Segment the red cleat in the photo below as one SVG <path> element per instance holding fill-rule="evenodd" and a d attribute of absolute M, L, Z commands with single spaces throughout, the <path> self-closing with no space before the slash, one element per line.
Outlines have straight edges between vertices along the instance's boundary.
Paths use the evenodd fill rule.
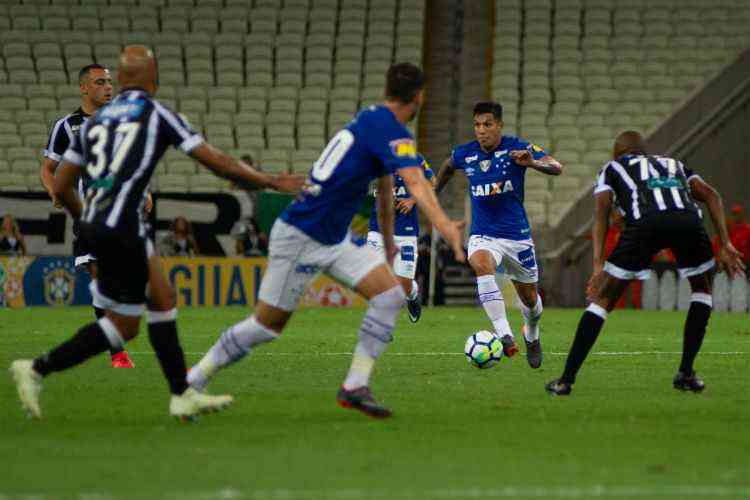
<path fill-rule="evenodd" d="M 111 364 L 112 368 L 135 368 L 135 365 L 129 357 L 127 351 L 122 351 L 118 353 L 111 356 Z"/>

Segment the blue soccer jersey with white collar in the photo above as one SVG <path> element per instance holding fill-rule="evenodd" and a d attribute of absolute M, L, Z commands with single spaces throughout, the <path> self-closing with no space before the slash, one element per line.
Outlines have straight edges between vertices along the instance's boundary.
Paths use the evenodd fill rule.
<path fill-rule="evenodd" d="M 452 162 L 455 168 L 463 171 L 468 180 L 472 206 L 471 235 L 479 235 L 514 240 L 525 240 L 531 237 L 530 227 L 523 204 L 526 167 L 517 164 L 510 156 L 511 151 L 520 150 L 529 150 L 535 159 L 540 159 L 547 154 L 542 148 L 515 136 L 503 136 L 499 145 L 491 151 L 485 152 L 476 140 L 456 147 L 452 154 Z"/>

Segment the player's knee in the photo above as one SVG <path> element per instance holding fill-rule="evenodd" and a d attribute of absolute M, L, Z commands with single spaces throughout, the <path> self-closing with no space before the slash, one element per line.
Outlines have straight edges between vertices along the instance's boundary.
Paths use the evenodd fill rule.
<path fill-rule="evenodd" d="M 494 266 L 487 262 L 481 261 L 471 261 L 470 264 L 474 272 L 477 277 L 485 275 L 494 275 L 496 270 Z"/>
<path fill-rule="evenodd" d="M 400 310 L 406 302 L 406 294 L 402 286 L 397 285 L 372 297 L 369 302 L 370 307 L 377 309 L 390 310 Z"/>

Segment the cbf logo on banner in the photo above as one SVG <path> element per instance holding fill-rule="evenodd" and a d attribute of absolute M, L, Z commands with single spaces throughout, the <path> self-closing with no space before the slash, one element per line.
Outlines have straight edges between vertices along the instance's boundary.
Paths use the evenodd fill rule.
<path fill-rule="evenodd" d="M 53 261 L 43 268 L 43 278 L 45 302 L 50 305 L 60 306 L 72 304 L 74 299 L 75 282 L 76 278 L 72 262 L 68 259 L 58 259 L 57 261 Z"/>
<path fill-rule="evenodd" d="M 74 257 L 37 257 L 26 268 L 23 278 L 23 289 L 25 301 L 25 305 L 47 305 L 51 306 L 80 305 L 90 304 L 91 298 L 88 288 L 90 278 L 87 273 L 76 273 L 74 266 Z"/>

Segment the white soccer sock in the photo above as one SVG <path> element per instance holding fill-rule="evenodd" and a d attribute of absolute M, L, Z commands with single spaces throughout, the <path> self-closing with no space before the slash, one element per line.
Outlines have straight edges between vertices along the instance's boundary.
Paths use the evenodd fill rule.
<path fill-rule="evenodd" d="M 543 309 L 542 298 L 537 293 L 537 300 L 535 305 L 531 308 L 527 307 L 521 300 L 520 307 L 526 327 L 525 337 L 527 341 L 532 342 L 538 339 L 540 334 L 539 329 L 539 324 Z"/>
<path fill-rule="evenodd" d="M 219 369 L 238 361 L 250 352 L 252 348 L 263 343 L 269 342 L 278 338 L 278 334 L 257 322 L 254 316 L 239 322 L 223 332 L 218 340 L 195 366 L 189 371 L 187 380 L 190 385 L 198 390 L 202 390 Z"/>
<path fill-rule="evenodd" d="M 418 296 L 419 291 L 419 287 L 416 281 L 412 279 L 412 284 L 411 291 L 407 296 L 408 301 L 413 301 L 417 299 L 419 295 Z"/>
<path fill-rule="evenodd" d="M 344 389 L 351 390 L 368 385 L 375 362 L 385 350 L 387 346 L 393 339 L 392 334 L 399 311 L 404 305 L 405 295 L 402 287 L 398 285 L 372 298 L 359 330 L 359 340 L 353 354 L 352 364 L 343 385 Z"/>
<path fill-rule="evenodd" d="M 492 323 L 497 334 L 501 337 L 508 335 L 513 336 L 511 328 L 507 320 L 504 299 L 497 285 L 494 275 L 484 275 L 477 277 L 477 284 L 479 300 Z"/>

